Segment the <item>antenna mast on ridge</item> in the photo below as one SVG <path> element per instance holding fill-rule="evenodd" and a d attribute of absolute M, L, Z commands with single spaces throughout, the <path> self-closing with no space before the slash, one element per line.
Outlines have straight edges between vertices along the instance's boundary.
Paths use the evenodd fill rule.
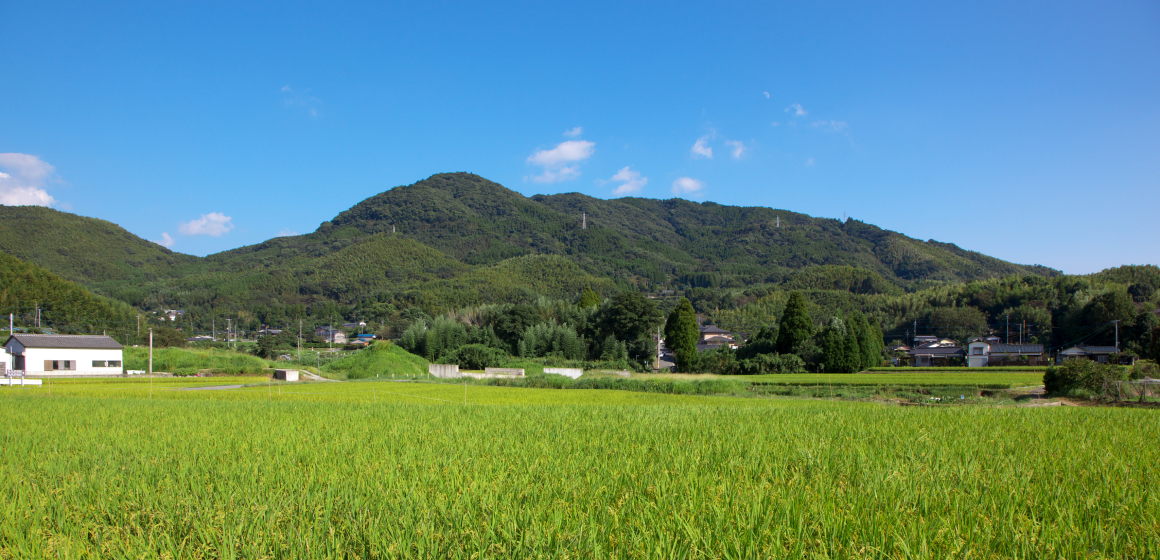
<path fill-rule="evenodd" d="M 582 215 L 582 229 L 586 229 L 586 212 L 583 212 Z"/>

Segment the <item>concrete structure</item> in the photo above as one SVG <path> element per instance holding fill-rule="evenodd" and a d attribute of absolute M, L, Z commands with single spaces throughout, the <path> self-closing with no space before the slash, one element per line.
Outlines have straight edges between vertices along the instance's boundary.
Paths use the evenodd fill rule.
<path fill-rule="evenodd" d="M 977 367 L 1011 365 L 1038 365 L 1043 361 L 1044 346 L 1039 344 L 1002 344 L 997 337 L 977 337 L 969 343 L 966 355 L 968 367 Z"/>
<path fill-rule="evenodd" d="M 0 376 L 6 375 L 7 371 L 12 369 L 11 364 L 11 355 L 6 351 L 0 354 Z"/>
<path fill-rule="evenodd" d="M 299 372 L 296 370 L 276 369 L 274 373 L 274 378 L 279 380 L 291 382 L 295 382 L 299 380 Z"/>
<path fill-rule="evenodd" d="M 463 377 L 460 375 L 458 365 L 448 364 L 429 364 L 429 374 L 437 378 L 447 379 L 448 378 L 456 378 Z"/>
<path fill-rule="evenodd" d="M 123 347 L 109 336 L 15 334 L 9 337 L 4 345 L 12 370 L 22 371 L 31 376 L 66 376 L 121 375 L 123 371 Z"/>
<path fill-rule="evenodd" d="M 466 377 L 477 379 L 502 378 L 523 377 L 525 370 L 512 368 L 486 368 L 484 373 L 463 372 L 459 371 L 459 366 L 454 364 L 429 364 L 429 373 L 436 378 L 447 379 L 454 379 Z"/>
<path fill-rule="evenodd" d="M 583 370 L 578 368 L 544 368 L 544 372 L 547 374 L 552 374 L 561 375 L 573 379 L 577 379 L 583 375 Z"/>

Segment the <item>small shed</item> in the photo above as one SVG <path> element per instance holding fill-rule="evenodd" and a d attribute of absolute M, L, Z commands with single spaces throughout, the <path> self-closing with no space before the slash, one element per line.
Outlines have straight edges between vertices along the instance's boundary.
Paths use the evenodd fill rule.
<path fill-rule="evenodd" d="M 295 382 L 299 380 L 299 370 L 280 369 L 276 369 L 274 373 L 274 378 L 282 381 Z"/>

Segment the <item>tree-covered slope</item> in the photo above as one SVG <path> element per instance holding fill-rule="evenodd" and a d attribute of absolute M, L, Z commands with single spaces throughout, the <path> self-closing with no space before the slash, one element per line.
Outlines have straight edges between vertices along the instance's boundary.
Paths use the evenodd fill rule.
<path fill-rule="evenodd" d="M 119 328 L 130 323 L 136 314 L 135 310 L 126 304 L 95 295 L 84 288 L 36 265 L 0 252 L 0 313 L 6 315 L 10 313 L 17 317 L 17 325 L 34 325 L 36 308 L 41 310 L 41 324 L 55 326 L 69 332 L 74 330 L 91 331 L 106 328 Z"/>
<path fill-rule="evenodd" d="M 533 299 L 538 296 L 571 297 L 587 286 L 607 295 L 618 290 L 684 286 L 733 289 L 761 285 L 841 290 L 857 294 L 883 294 L 1013 275 L 1056 275 L 1056 270 L 1009 263 L 943 243 L 916 240 L 854 220 L 843 222 L 768 208 L 634 198 L 603 200 L 577 194 L 526 197 L 471 173 L 442 174 L 368 198 L 306 235 L 279 238 L 202 258 L 179 254 L 137 237 L 108 222 L 37 207 L 0 207 L 0 251 L 27 259 L 102 294 L 149 310 L 166 307 L 241 310 L 319 305 L 420 307 L 429 310 Z M 588 228 L 581 227 L 582 212 L 588 215 Z"/>
<path fill-rule="evenodd" d="M 67 279 L 89 286 L 142 282 L 189 272 L 195 269 L 199 262 L 199 258 L 174 252 L 155 243 L 142 239 L 111 222 L 77 215 L 37 206 L 0 206 L 0 251 L 37 264 Z"/>
<path fill-rule="evenodd" d="M 694 285 L 780 283 L 797 270 L 816 265 L 848 265 L 870 270 L 898 285 L 910 288 L 1019 274 L 1054 275 L 1058 272 L 1043 267 L 1012 264 L 946 243 L 916 240 L 854 220 L 840 221 L 761 207 L 738 207 L 686 201 L 633 198 L 602 200 L 575 193 L 526 197 L 473 174 L 439 174 L 409 186 L 397 187 L 366 200 L 321 226 L 316 234 L 337 237 L 395 231 L 471 264 L 488 264 L 520 254 L 537 253 L 565 255 L 596 275 L 663 284 L 673 283 Z M 588 229 L 582 229 L 582 212 L 588 214 Z"/>

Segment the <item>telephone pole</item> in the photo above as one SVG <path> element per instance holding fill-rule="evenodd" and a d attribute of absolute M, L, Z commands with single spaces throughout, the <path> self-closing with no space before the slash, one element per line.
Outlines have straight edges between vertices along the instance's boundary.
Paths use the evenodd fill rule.
<path fill-rule="evenodd" d="M 300 325 L 298 341 L 298 360 L 302 359 L 301 358 L 301 353 L 302 331 L 302 321 L 300 318 Z"/>
<path fill-rule="evenodd" d="M 232 330 L 231 325 L 232 325 L 231 320 L 227 318 L 227 332 L 226 334 L 227 350 L 230 346 L 230 342 Z"/>
<path fill-rule="evenodd" d="M 1115 345 L 1117 355 L 1119 353 L 1118 334 L 1118 326 L 1119 320 L 1114 320 L 1115 326 Z"/>

